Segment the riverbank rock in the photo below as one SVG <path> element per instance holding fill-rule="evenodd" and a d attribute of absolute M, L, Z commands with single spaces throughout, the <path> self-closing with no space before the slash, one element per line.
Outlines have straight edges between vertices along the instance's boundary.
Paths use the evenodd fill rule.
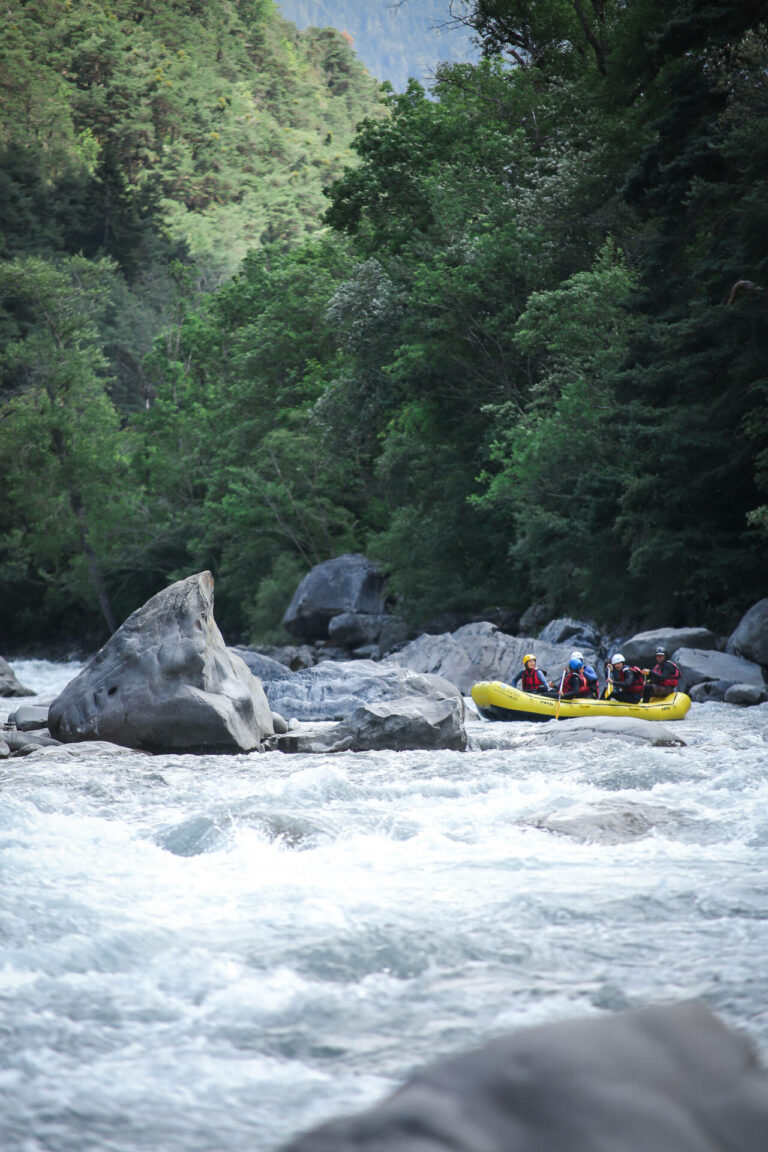
<path fill-rule="evenodd" d="M 728 681 L 732 684 L 740 683 L 749 684 L 762 690 L 765 686 L 763 671 L 759 665 L 734 655 L 715 651 L 690 648 L 681 648 L 672 653 L 671 658 L 680 668 L 681 676 L 679 687 L 681 691 L 688 692 L 690 688 L 705 681 Z"/>
<path fill-rule="evenodd" d="M 542 726 L 545 730 L 531 738 L 537 742 L 552 745 L 588 742 L 597 738 L 610 739 L 619 739 L 633 743 L 648 744 L 655 746 L 685 746 L 685 741 L 680 733 L 670 724 L 631 717 L 595 716 L 562 720 Z"/>
<path fill-rule="evenodd" d="M 424 634 L 384 660 L 383 665 L 399 665 L 417 672 L 439 675 L 454 684 L 464 696 L 470 694 L 473 683 L 484 680 L 498 680 L 509 684 L 523 666 L 522 657 L 530 651 L 536 654 L 539 668 L 547 671 L 550 679 L 558 678 L 572 651 L 572 646 L 558 646 L 533 640 L 529 637 L 514 637 L 501 633 L 491 622 L 480 622 L 466 625 L 453 632 L 435 636 Z M 594 663 L 596 658 L 593 652 L 582 650 L 586 663 Z"/>
<path fill-rule="evenodd" d="M 285 717 L 305 721 L 344 720 L 361 704 L 378 704 L 410 696 L 440 700 L 461 699 L 461 694 L 455 685 L 438 676 L 421 674 L 399 666 L 365 660 L 329 661 L 293 674 L 283 668 L 282 675 L 265 683 L 264 688 L 271 708 Z"/>
<path fill-rule="evenodd" d="M 466 750 L 467 738 L 463 723 L 463 706 L 459 697 L 437 700 L 419 696 L 359 705 L 344 722 L 305 733 L 291 731 L 277 740 L 277 748 L 287 752 L 330 753 L 348 751 Z"/>
<path fill-rule="evenodd" d="M 623 1152 L 685 1152 L 721 1149 L 730 1152 L 762 1152 L 768 1127 L 768 1078 L 747 1038 L 729 1029 L 702 1004 L 684 1003 L 547 1024 L 500 1037 L 478 1049 L 447 1059 L 416 1074 L 384 1101 L 358 1116 L 331 1121 L 285 1145 L 283 1152 L 593 1152 L 612 1149 Z"/>
<path fill-rule="evenodd" d="M 0 697 L 24 697 L 37 695 L 34 690 L 26 687 L 18 681 L 12 669 L 6 660 L 0 655 Z"/>
<path fill-rule="evenodd" d="M 327 639 L 330 620 L 343 613 L 381 615 L 385 613 L 384 580 L 373 563 L 361 554 L 345 554 L 317 565 L 302 579 L 281 621 L 288 632 L 304 641 Z"/>
<path fill-rule="evenodd" d="M 727 690 L 731 687 L 734 682 L 729 680 L 715 680 L 711 681 L 705 681 L 695 685 L 690 689 L 689 694 L 692 701 L 698 703 L 703 703 L 709 701 L 724 702 Z"/>
<path fill-rule="evenodd" d="M 36 705 L 22 705 L 9 715 L 8 722 L 20 731 L 33 731 L 37 729 L 48 729 L 48 708 Z"/>
<path fill-rule="evenodd" d="M 544 643 L 557 646 L 568 644 L 573 648 L 595 652 L 601 647 L 601 637 L 599 631 L 594 624 L 567 617 L 553 619 L 539 631 L 537 643 Z"/>
<path fill-rule="evenodd" d="M 241 659 L 227 650 L 213 616 L 213 576 L 205 571 L 167 587 L 132 614 L 51 705 L 48 716 L 50 733 L 63 741 L 99 740 L 137 749 L 234 752 L 254 750 L 273 732 L 271 710 L 262 686 Z"/>
<path fill-rule="evenodd" d="M 663 646 L 668 657 L 681 648 L 703 650 L 712 650 L 716 648 L 717 641 L 715 635 L 707 628 L 693 628 L 683 629 L 661 628 L 635 634 L 629 639 L 622 642 L 621 648 L 628 662 L 639 665 L 644 668 L 652 667 L 655 662 L 655 652 L 658 645 Z"/>
<path fill-rule="evenodd" d="M 768 597 L 754 604 L 742 618 L 739 624 L 726 643 L 726 652 L 739 656 L 768 668 Z"/>

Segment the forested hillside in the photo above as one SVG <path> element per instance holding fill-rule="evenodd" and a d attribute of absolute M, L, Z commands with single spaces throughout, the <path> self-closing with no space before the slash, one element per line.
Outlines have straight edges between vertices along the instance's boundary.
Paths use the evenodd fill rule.
<path fill-rule="evenodd" d="M 346 550 L 366 551 L 387 571 L 398 606 L 416 625 L 444 610 L 483 616 L 493 605 L 519 611 L 536 598 L 557 612 L 594 616 L 603 625 L 694 622 L 722 629 L 765 591 L 768 566 L 768 40 L 761 1 L 717 5 L 705 0 L 604 0 L 586 7 L 573 0 L 477 0 L 464 6 L 488 54 L 482 63 L 445 66 L 432 100 L 415 84 L 374 109 L 366 76 L 335 32 L 300 36 L 279 21 L 270 3 L 189 5 L 20 4 L 0 74 L 11 110 L 5 142 L 3 209 L 0 575 L 5 645 L 61 634 L 98 636 L 169 580 L 208 567 L 217 578 L 217 615 L 229 639 L 273 638 L 297 580 L 310 565 Z M 351 167 L 335 141 L 368 100 Z M 322 168 L 330 181 L 323 220 L 311 171 Z M 247 242 L 251 250 L 230 279 L 223 272 Z"/>
<path fill-rule="evenodd" d="M 355 51 L 371 73 L 381 81 L 388 81 L 398 91 L 404 90 L 410 77 L 426 85 L 430 84 L 440 62 L 449 63 L 474 61 L 479 58 L 473 32 L 453 17 L 452 12 L 464 11 L 465 5 L 451 0 L 369 0 L 364 4 L 356 0 L 278 0 L 278 5 L 285 16 L 302 28 L 310 26 L 330 26 L 347 32 L 353 39 Z"/>

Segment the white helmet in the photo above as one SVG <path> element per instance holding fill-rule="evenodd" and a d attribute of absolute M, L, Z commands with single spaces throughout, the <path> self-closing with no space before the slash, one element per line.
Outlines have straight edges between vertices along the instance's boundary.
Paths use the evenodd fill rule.
<path fill-rule="evenodd" d="M 570 659 L 574 659 L 579 660 L 583 662 L 583 654 L 579 651 L 572 651 Z"/>
<path fill-rule="evenodd" d="M 619 652 L 614 654 L 612 661 L 613 664 L 622 663 L 626 663 L 624 655 Z"/>

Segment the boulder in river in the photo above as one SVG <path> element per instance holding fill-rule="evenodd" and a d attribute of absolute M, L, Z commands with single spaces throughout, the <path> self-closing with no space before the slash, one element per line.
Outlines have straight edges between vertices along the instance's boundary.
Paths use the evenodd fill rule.
<path fill-rule="evenodd" d="M 644 667 L 652 667 L 655 660 L 656 646 L 663 646 L 668 657 L 681 648 L 694 648 L 698 650 L 712 650 L 716 648 L 717 642 L 715 635 L 707 628 L 663 628 L 637 633 L 628 640 L 622 641 L 621 648 L 628 662 Z"/>
<path fill-rule="evenodd" d="M 524 637 L 514 637 L 501 633 L 491 622 L 478 622 L 462 626 L 454 632 L 437 635 L 424 634 L 386 658 L 384 665 L 397 664 L 419 672 L 439 675 L 453 683 L 465 695 L 469 694 L 474 683 L 485 680 L 498 680 L 509 684 L 522 667 L 523 656 L 529 652 L 536 653 L 539 668 L 548 672 L 550 678 L 558 679 L 574 645 L 558 646 Z M 595 663 L 595 654 L 588 650 L 582 650 L 586 663 Z"/>
<path fill-rule="evenodd" d="M 455 685 L 438 676 L 421 674 L 398 666 L 366 660 L 328 661 L 293 674 L 284 668 L 275 678 L 265 682 L 264 688 L 271 708 L 287 718 L 301 721 L 345 720 L 361 704 L 391 701 L 407 696 L 415 696 L 437 700 L 460 699 L 461 695 Z"/>
<path fill-rule="evenodd" d="M 760 704 L 768 700 L 768 692 L 752 684 L 746 684 L 738 683 L 730 686 L 725 693 L 724 699 L 725 703 L 730 704 L 749 707 Z"/>
<path fill-rule="evenodd" d="M 727 680 L 733 683 L 746 683 L 761 689 L 765 687 L 763 671 L 758 664 L 745 660 L 737 656 L 716 651 L 691 648 L 680 648 L 670 656 L 680 669 L 681 677 L 679 686 L 681 691 L 687 692 L 693 686 L 708 680 Z"/>
<path fill-rule="evenodd" d="M 557 744 L 586 743 L 597 738 L 618 739 L 632 743 L 649 744 L 655 746 L 685 746 L 685 741 L 673 724 L 631 717 L 596 716 L 572 718 L 542 725 L 543 731 L 532 736 L 531 740 L 538 743 Z"/>
<path fill-rule="evenodd" d="M 12 669 L 6 660 L 0 655 L 0 697 L 23 697 L 36 695 L 35 691 L 26 687 L 18 681 Z"/>
<path fill-rule="evenodd" d="M 726 643 L 726 651 L 768 668 L 768 597 L 759 601 L 748 610 Z"/>
<path fill-rule="evenodd" d="M 385 614 L 384 579 L 371 561 L 361 554 L 345 554 L 317 565 L 302 579 L 283 617 L 282 623 L 288 632 L 302 640 L 310 642 L 327 638 L 330 620 L 343 613 Z"/>
<path fill-rule="evenodd" d="M 768 1080 L 748 1039 L 729 1028 L 701 1004 L 688 1002 L 546 1024 L 496 1038 L 478 1049 L 449 1058 L 416 1074 L 384 1101 L 357 1116 L 334 1120 L 290 1142 L 282 1152 L 589 1152 L 620 1148 L 622 1152 L 690 1152 L 707 1149 L 735 1152 L 762 1152 L 768 1127 Z"/>
<path fill-rule="evenodd" d="M 273 731 L 271 710 L 262 686 L 240 658 L 228 651 L 213 616 L 213 576 L 207 571 L 170 585 L 131 615 L 51 705 L 48 717 L 51 734 L 65 742 L 99 740 L 137 749 L 234 752 L 255 750 Z"/>
<path fill-rule="evenodd" d="M 341 723 L 307 733 L 291 732 L 279 738 L 277 746 L 286 752 L 316 752 L 367 751 L 448 750 L 465 751 L 467 738 L 463 723 L 463 702 L 457 697 L 436 700 L 420 696 L 401 698 L 384 702 L 361 704 Z"/>

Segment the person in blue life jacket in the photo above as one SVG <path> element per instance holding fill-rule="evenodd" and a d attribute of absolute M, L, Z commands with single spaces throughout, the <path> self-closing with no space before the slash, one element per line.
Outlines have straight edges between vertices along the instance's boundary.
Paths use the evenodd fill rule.
<path fill-rule="evenodd" d="M 595 699 L 599 699 L 599 680 L 596 670 L 590 665 L 584 663 L 583 654 L 579 651 L 573 651 L 570 658 L 580 661 L 582 665 L 582 670 L 587 680 L 590 695 Z"/>
<path fill-rule="evenodd" d="M 545 673 L 537 668 L 537 661 L 534 654 L 526 654 L 523 658 L 523 668 L 514 678 L 512 686 L 517 687 L 518 681 L 522 681 L 521 686 L 522 691 L 536 693 L 546 693 L 553 684 L 546 679 Z"/>
<path fill-rule="evenodd" d="M 579 654 L 574 653 L 570 658 L 564 672 L 558 694 L 563 699 L 588 698 L 593 695 L 584 671 L 584 663 Z"/>
<path fill-rule="evenodd" d="M 612 688 L 611 698 L 621 703 L 635 704 L 641 702 L 645 683 L 643 672 L 639 667 L 628 665 L 623 654 L 618 651 L 606 665 L 608 672 L 609 684 Z"/>

